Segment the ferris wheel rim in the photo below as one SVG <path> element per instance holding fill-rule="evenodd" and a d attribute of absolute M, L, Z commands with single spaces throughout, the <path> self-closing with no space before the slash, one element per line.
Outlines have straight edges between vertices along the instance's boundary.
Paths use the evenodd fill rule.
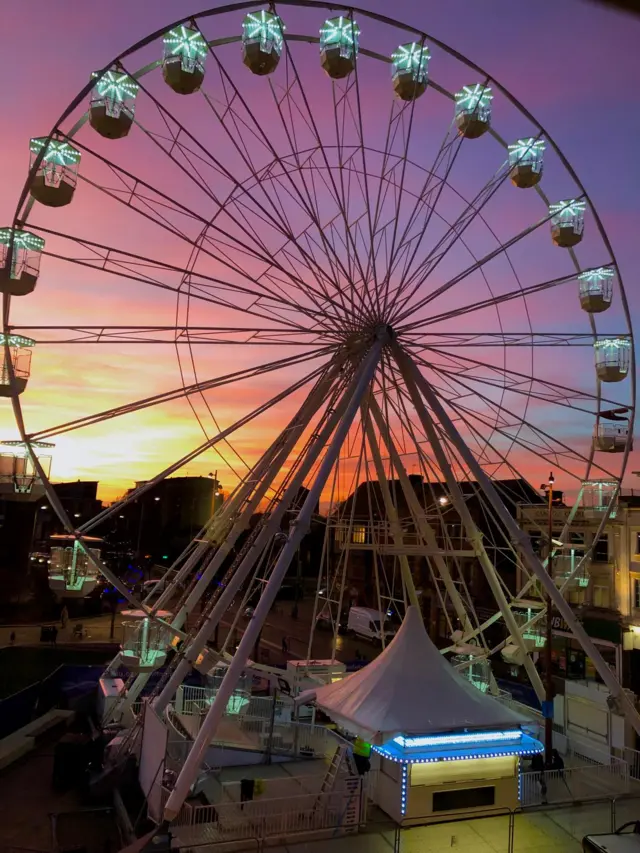
<path fill-rule="evenodd" d="M 613 250 L 596 209 L 576 174 L 560 149 L 538 121 L 532 116 L 520 102 L 516 99 L 494 78 L 465 57 L 430 35 L 409 27 L 405 27 L 392 19 L 354 7 L 343 7 L 349 11 L 374 19 L 386 25 L 402 26 L 408 31 L 427 39 L 457 59 L 484 76 L 527 117 L 536 125 L 556 152 L 564 166 L 582 192 L 588 203 L 599 233 L 617 271 L 620 293 L 631 340 L 631 364 L 634 365 L 633 327 L 631 323 L 621 274 Z M 176 26 L 192 20 L 245 9 L 255 5 L 250 2 L 242 2 L 186 17 L 170 26 Z M 106 67 L 105 71 L 115 63 L 123 60 L 136 51 L 162 36 L 169 27 L 164 28 L 145 38 L 118 56 L 115 61 Z M 284 0 L 280 5 L 287 6 L 299 6 L 322 9 L 335 8 L 328 4 L 311 0 Z M 90 82 L 78 97 L 76 105 L 68 108 L 67 113 L 62 116 L 49 136 L 50 139 L 69 114 L 91 90 L 94 84 Z M 632 428 L 635 409 L 635 371 L 631 369 L 632 399 L 630 424 Z M 14 228 L 25 223 L 18 217 L 22 207 L 20 203 L 14 219 Z M 627 459 L 630 450 L 629 439 L 622 463 L 623 472 L 626 467 Z M 31 172 L 23 191 L 23 202 L 31 180 Z M 5 334 L 8 329 L 8 312 L 5 310 Z M 22 431 L 23 438 L 30 448 L 29 437 Z M 16 404 L 21 407 L 17 393 L 13 398 Z M 581 268 L 574 259 L 577 271 Z M 600 382 L 598 382 L 598 395 L 600 395 Z M 38 167 L 35 163 L 32 172 Z M 593 448 L 590 456 L 593 458 Z M 239 37 L 233 39 L 238 41 Z"/>

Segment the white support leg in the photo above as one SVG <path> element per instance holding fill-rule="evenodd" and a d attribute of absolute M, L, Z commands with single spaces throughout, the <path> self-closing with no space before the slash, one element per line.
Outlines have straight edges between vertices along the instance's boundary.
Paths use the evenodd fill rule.
<path fill-rule="evenodd" d="M 355 383 L 350 384 L 348 393 L 350 398 L 345 412 L 337 428 L 314 481 L 296 521 L 292 526 L 285 544 L 233 658 L 200 729 L 165 807 L 164 820 L 169 822 L 176 817 L 200 768 L 202 761 L 253 648 L 294 554 L 308 528 L 317 502 L 338 456 L 363 396 L 367 391 L 378 364 L 384 340 L 379 337 L 356 372 Z"/>
<path fill-rule="evenodd" d="M 394 542 L 398 546 L 403 545 L 403 536 L 396 507 L 393 502 L 386 476 L 378 444 L 368 410 L 363 405 L 362 410 L 362 421 L 365 426 L 366 435 L 371 452 L 377 478 L 380 485 L 386 516 L 389 521 Z M 399 554 L 400 570 L 404 587 L 410 603 L 421 611 L 420 603 L 416 591 L 411 570 L 406 554 Z"/>
<path fill-rule="evenodd" d="M 293 500 L 299 495 L 299 490 L 325 446 L 343 413 L 348 400 L 348 390 L 341 401 L 327 419 L 325 425 L 313 443 L 266 524 L 236 570 L 198 632 L 183 652 L 183 656 L 154 704 L 156 711 L 162 713 L 210 638 L 224 613 L 228 608 L 252 569 L 262 550 L 280 528 L 282 519 Z M 212 559 L 211 571 L 205 571 L 212 577 L 226 557 L 258 505 L 252 500 L 224 543 L 220 547 Z M 292 449 L 308 421 L 305 419 L 299 430 L 292 430 L 282 451 L 274 460 L 257 492 L 262 497 Z M 317 403 L 312 400 L 309 416 L 315 411 Z M 208 577 L 203 588 L 211 581 Z"/>
<path fill-rule="evenodd" d="M 392 463 L 398 475 L 406 502 L 410 510 L 420 536 L 434 556 L 429 558 L 435 564 L 460 623 L 463 633 L 471 632 L 473 628 L 460 594 L 451 577 L 448 566 L 442 556 L 436 555 L 439 548 L 435 532 L 424 516 L 424 510 L 415 494 L 399 454 L 396 449 L 389 430 L 382 413 L 373 395 L 369 402 L 371 412 L 384 442 L 387 447 Z"/>
<path fill-rule="evenodd" d="M 479 562 L 505 622 L 506 627 L 523 656 L 523 661 L 527 674 L 539 700 L 545 699 L 545 689 L 539 674 L 530 656 L 493 564 L 484 548 L 483 537 L 473 520 L 461 489 L 452 471 L 433 422 L 415 383 L 408 358 L 400 351 L 396 355 L 397 362 L 417 414 L 420 420 L 459 516 L 466 532 L 466 536 Z"/>
<path fill-rule="evenodd" d="M 617 679 L 603 658 L 598 649 L 575 616 L 571 607 L 564 599 L 532 548 L 528 535 L 520 529 L 516 521 L 504 505 L 494 485 L 460 435 L 431 386 L 425 379 L 412 361 L 408 360 L 409 368 L 415 382 L 431 410 L 435 415 L 463 460 L 481 487 L 508 534 L 519 547 L 530 570 L 534 573 L 552 601 L 554 606 L 566 622 L 573 635 L 580 643 L 584 651 L 592 660 L 597 671 L 613 697 L 617 699 L 626 718 L 640 735 L 640 715 L 631 702 Z"/>

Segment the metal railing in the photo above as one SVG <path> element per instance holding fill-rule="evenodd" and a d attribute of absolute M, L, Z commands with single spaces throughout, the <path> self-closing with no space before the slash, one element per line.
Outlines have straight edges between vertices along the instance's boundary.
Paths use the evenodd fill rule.
<path fill-rule="evenodd" d="M 182 811 L 172 825 L 174 839 L 181 846 L 255 839 L 263 840 L 272 837 L 284 838 L 324 830 L 333 830 L 335 834 L 357 831 L 360 822 L 362 787 L 360 779 L 356 779 L 350 790 L 323 794 L 307 794 L 290 797 L 262 799 L 241 803 L 227 803 L 215 805 L 194 807 L 190 812 Z"/>
<path fill-rule="evenodd" d="M 293 700 L 289 698 L 277 698 L 252 695 L 247 689 L 236 689 L 228 702 L 226 715 L 231 716 L 239 714 L 245 714 L 253 718 L 271 719 L 275 701 L 275 720 L 290 719 L 293 712 Z M 209 707 L 217 692 L 217 688 L 207 688 L 184 685 L 177 690 L 175 705 L 176 712 L 188 715 L 195 715 L 200 714 Z"/>
<path fill-rule="evenodd" d="M 335 753 L 337 746 L 349 743 L 334 731 L 323 726 L 296 722 L 278 723 L 271 725 L 270 721 L 263 718 L 253 718 L 245 716 L 237 720 L 239 730 L 244 734 L 250 733 L 255 735 L 255 750 L 260 751 L 269 751 L 273 754 L 290 756 L 300 758 L 317 758 L 329 761 Z M 192 737 L 180 720 L 179 716 L 170 707 L 167 718 L 171 728 L 167 752 L 171 759 L 175 770 L 184 761 L 193 741 Z M 214 741 L 211 745 L 211 749 L 220 750 L 234 745 Z"/>
<path fill-rule="evenodd" d="M 615 759 L 609 764 L 596 764 L 560 770 L 551 770 L 520 773 L 519 781 L 519 798 L 522 808 L 571 801 L 583 801 L 591 799 L 601 799 L 605 791 L 614 794 L 623 794 L 629 791 L 629 774 L 627 762 Z"/>

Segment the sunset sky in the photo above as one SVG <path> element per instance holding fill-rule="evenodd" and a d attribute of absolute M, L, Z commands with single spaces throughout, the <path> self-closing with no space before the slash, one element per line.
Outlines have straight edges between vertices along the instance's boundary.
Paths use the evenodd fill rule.
<path fill-rule="evenodd" d="M 470 58 L 506 86 L 551 133 L 579 175 L 598 210 L 616 254 L 634 319 L 640 310 L 637 245 L 640 228 L 638 139 L 640 131 L 638 110 L 640 20 L 580 0 L 541 0 L 533 5 L 494 0 L 449 0 L 445 3 L 369 0 L 367 8 L 423 29 Z M 24 0 L 4 8 L 0 40 L 5 70 L 12 78 L 0 96 L 4 120 L 0 163 L 2 224 L 10 224 L 27 170 L 29 137 L 45 136 L 91 74 L 135 41 L 200 7 L 170 1 L 83 3 L 78 0 Z M 34 352 L 31 382 L 23 397 L 27 429 L 36 430 L 181 386 L 173 346 L 128 346 L 40 346 Z M 100 479 L 103 499 L 113 499 L 138 479 L 147 479 L 204 440 L 203 432 L 186 403 L 180 401 L 54 438 L 52 480 Z M 22 326 L 50 323 L 167 325 L 175 314 L 175 296 L 162 290 L 149 290 L 45 257 L 37 290 L 11 311 Z M 159 232 L 153 224 L 104 206 L 81 184 L 72 205 L 60 211 L 38 209 L 37 221 L 42 227 L 59 228 L 99 243 L 117 240 L 118 247 L 182 267 L 187 260 L 180 242 Z M 282 389 L 282 382 L 270 376 L 221 388 L 207 398 L 222 429 Z M 198 350 L 197 378 L 220 375 L 291 354 L 295 348 L 224 346 Z M 117 143 L 93 137 L 95 148 L 152 183 L 163 167 L 160 157 L 136 138 L 132 136 Z M 244 460 L 253 461 L 293 412 L 299 394 L 242 432 L 234 446 Z M 531 302 L 533 326 L 550 331 L 585 329 L 574 294 L 571 301 Z M 537 217 L 515 190 L 493 214 L 501 240 Z M 201 475 L 217 469 L 224 486 L 231 486 L 243 464 L 226 448 L 224 461 L 211 452 L 181 472 Z M 159 188 L 205 218 L 208 208 L 178 172 L 165 171 Z M 562 274 L 546 264 L 535 243 L 517 256 L 529 284 Z M 445 112 L 434 102 L 433 112 L 424 121 L 424 148 L 438 146 L 447 128 Z M 460 161 L 471 193 L 475 172 L 482 168 L 484 181 L 490 176 L 491 159 L 478 145 L 473 159 Z M 192 325 L 238 323 L 238 316 L 202 303 Z M 374 73 L 364 91 L 364 108 L 375 134 L 377 79 Z M 569 191 L 550 161 L 545 190 L 555 201 Z M 563 436 L 587 442 L 583 427 L 567 418 L 554 425 Z M 17 437 L 9 402 L 0 407 L 1 438 Z M 228 73 L 249 80 L 235 44 L 229 53 Z M 558 382 L 580 371 L 584 362 L 564 354 Z M 326 109 L 327 81 L 319 74 L 309 94 Z M 193 124 L 202 139 L 215 140 L 213 123 L 204 115 Z M 473 249 L 483 253 L 493 248 L 485 233 L 469 233 Z M 547 377 L 553 375 L 555 353 L 543 353 L 539 364 Z M 197 409 L 208 435 L 216 430 L 201 401 Z M 127 69 L 134 71 L 155 57 L 158 44 Z M 495 97 L 495 115 L 509 125 L 513 118 Z M 471 322 L 443 327 L 447 331 L 478 331 Z M 197 267 L 202 275 L 218 275 L 217 267 L 204 261 Z M 468 291 L 442 306 L 449 310 L 469 300 Z M 522 331 L 521 318 L 515 305 L 506 316 Z M 193 366 L 183 361 L 184 382 L 194 382 Z M 586 264 L 599 263 L 597 250 L 586 248 Z M 311 45 L 310 54 L 309 80 L 319 63 Z M 306 373 L 299 366 L 287 374 L 290 383 Z M 640 449 L 626 470 L 640 470 Z M 176 97 L 175 110 L 187 110 L 186 100 Z M 622 331 L 613 318 L 604 331 Z M 473 300 L 486 296 L 479 281 Z M 451 71 L 452 85 L 477 81 L 457 79 Z M 106 171 L 97 179 L 114 186 Z M 492 270 L 498 282 L 504 271 L 497 266 Z M 366 46 L 368 34 L 364 27 L 360 45 Z M 431 72 L 439 78 L 436 59 Z"/>

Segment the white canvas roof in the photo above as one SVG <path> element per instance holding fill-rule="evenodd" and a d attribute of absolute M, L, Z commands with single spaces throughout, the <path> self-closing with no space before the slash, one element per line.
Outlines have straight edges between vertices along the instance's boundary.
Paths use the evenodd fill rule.
<path fill-rule="evenodd" d="M 428 636 L 419 611 L 413 606 L 408 608 L 403 624 L 392 641 L 378 657 L 361 670 L 351 674 L 340 681 L 304 692 L 297 701 L 315 701 L 317 706 L 339 725 L 375 745 L 380 745 L 401 734 L 418 735 L 469 728 L 480 729 L 518 726 L 527 721 L 525 717 L 504 706 L 491 696 L 482 693 L 452 667 L 436 648 Z"/>

